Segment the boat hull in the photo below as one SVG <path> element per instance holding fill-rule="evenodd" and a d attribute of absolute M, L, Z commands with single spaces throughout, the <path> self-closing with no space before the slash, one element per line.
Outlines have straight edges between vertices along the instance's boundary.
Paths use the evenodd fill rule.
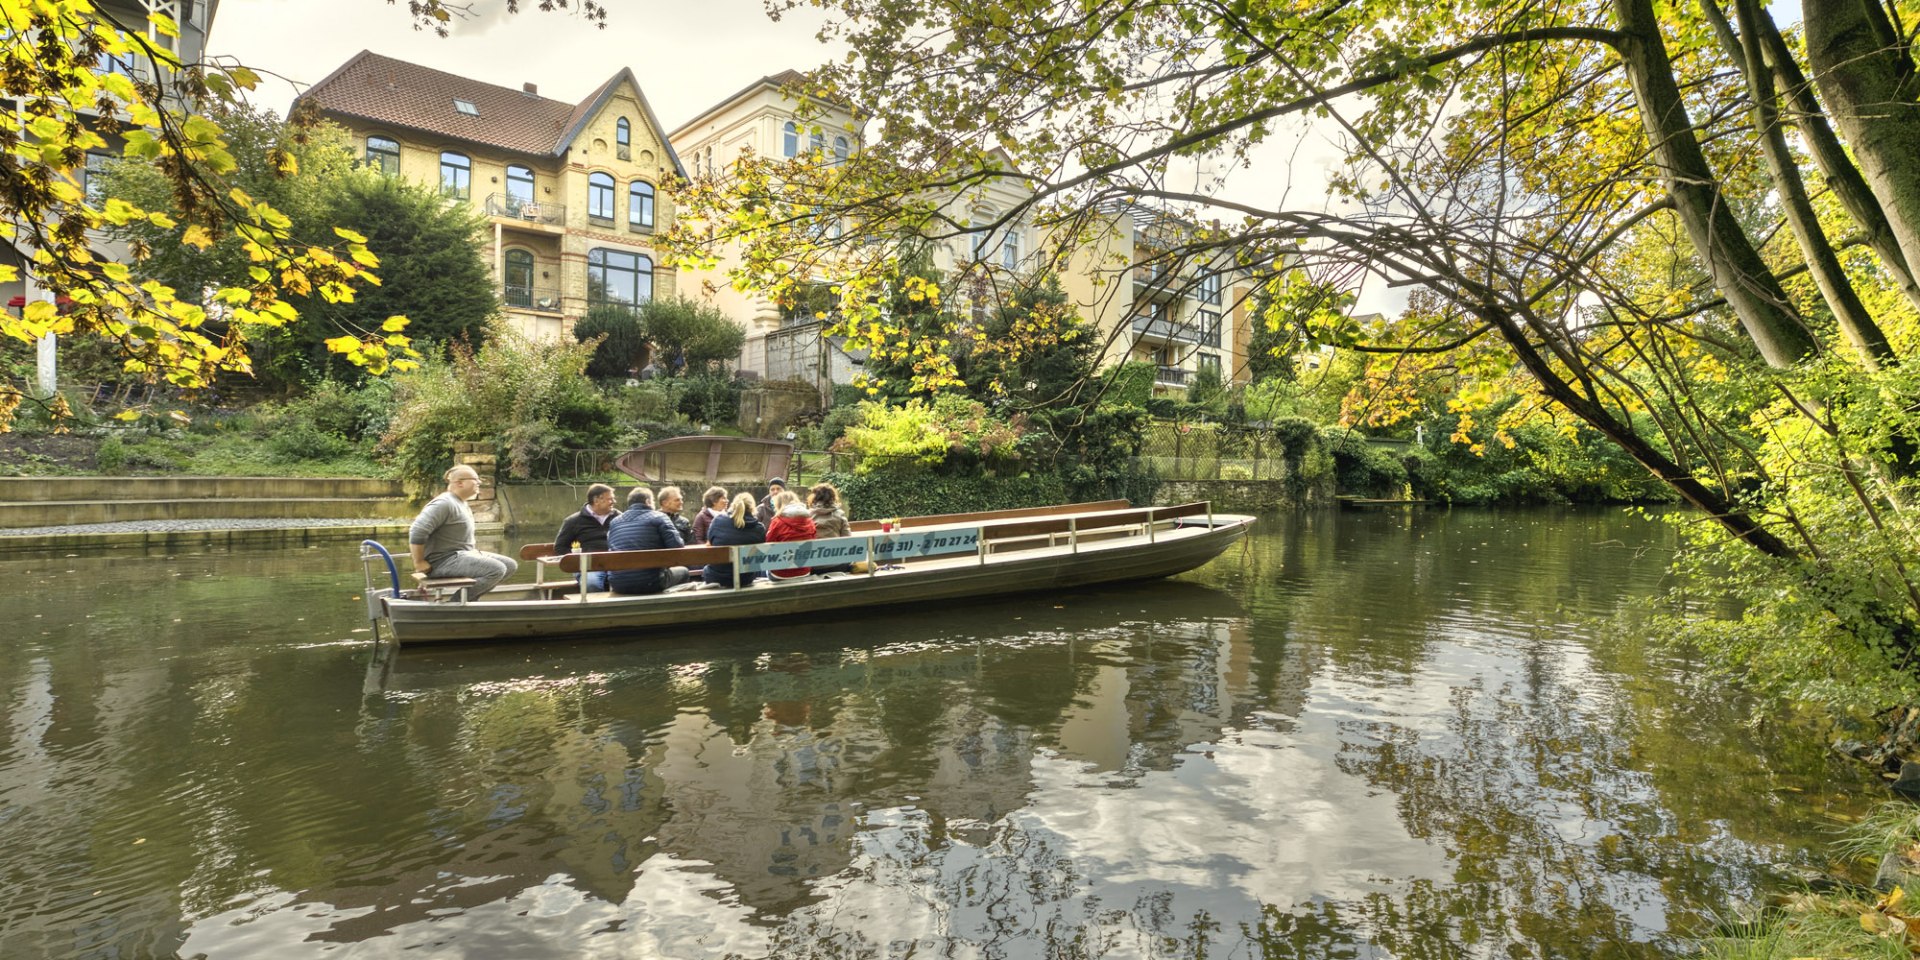
<path fill-rule="evenodd" d="M 1206 564 L 1243 537 L 1254 518 L 1221 515 L 1210 520 L 1195 519 L 1152 538 L 1137 536 L 1079 544 L 1074 550 L 1053 549 L 989 556 L 984 563 L 973 557 L 949 563 L 883 571 L 873 575 L 842 575 L 732 590 L 710 589 L 641 597 L 599 596 L 585 603 L 574 598 L 456 603 L 387 599 L 385 614 L 394 638 L 403 645 L 533 639 L 594 634 L 619 634 L 630 638 L 681 635 L 719 623 L 855 612 L 878 608 L 1048 591 L 1174 575 Z"/>

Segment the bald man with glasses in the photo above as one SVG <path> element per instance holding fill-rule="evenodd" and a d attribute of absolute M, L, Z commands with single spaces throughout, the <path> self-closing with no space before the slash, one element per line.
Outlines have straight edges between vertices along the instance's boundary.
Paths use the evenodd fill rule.
<path fill-rule="evenodd" d="M 409 530 L 409 546 L 414 572 L 435 578 L 472 578 L 477 582 L 468 594 L 469 599 L 477 599 L 517 571 L 518 562 L 510 557 L 478 550 L 476 546 L 473 516 L 466 502 L 477 496 L 482 481 L 471 466 L 457 465 L 446 473 L 447 490 L 427 503 Z"/>

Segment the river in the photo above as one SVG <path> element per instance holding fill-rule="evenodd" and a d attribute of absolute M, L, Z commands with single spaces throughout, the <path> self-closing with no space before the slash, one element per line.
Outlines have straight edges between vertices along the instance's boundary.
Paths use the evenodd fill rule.
<path fill-rule="evenodd" d="M 1217 958 L 1680 957 L 1716 915 L 1777 890 L 1788 865 L 1822 865 L 1824 844 L 1879 796 L 1867 772 L 1828 755 L 1811 731 L 1766 722 L 1675 652 L 1606 624 L 1624 602 L 1656 593 L 1675 538 L 1664 525 L 1623 511 L 1390 511 L 1280 516 L 1209 567 L 1167 582 L 686 635 L 403 652 L 376 651 L 366 631 L 353 547 L 146 557 L 74 556 L 2 562 L 0 673 L 0 957 L 1007 957 Z"/>

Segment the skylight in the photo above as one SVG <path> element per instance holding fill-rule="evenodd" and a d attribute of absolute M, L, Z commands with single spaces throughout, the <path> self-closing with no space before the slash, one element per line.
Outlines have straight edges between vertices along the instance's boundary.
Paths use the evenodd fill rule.
<path fill-rule="evenodd" d="M 478 116 L 479 112 L 476 105 L 472 102 L 464 99 L 454 98 L 453 103 L 457 112 L 472 116 Z"/>

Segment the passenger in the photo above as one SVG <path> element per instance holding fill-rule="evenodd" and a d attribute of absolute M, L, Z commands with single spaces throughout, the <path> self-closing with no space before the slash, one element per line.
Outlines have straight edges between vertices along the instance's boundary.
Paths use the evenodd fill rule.
<path fill-rule="evenodd" d="M 612 519 L 620 515 L 621 511 L 614 507 L 615 491 L 611 485 L 597 483 L 589 486 L 586 502 L 581 511 L 569 516 L 560 527 L 553 545 L 554 554 L 604 551 L 609 549 L 607 529 Z M 590 574 L 587 589 L 591 591 L 606 591 L 606 571 L 595 571 Z"/>
<path fill-rule="evenodd" d="M 755 515 L 756 500 L 752 494 L 744 492 L 734 498 L 730 511 L 714 521 L 708 531 L 708 545 L 722 547 L 740 546 L 764 543 L 767 531 Z M 733 586 L 734 569 L 731 563 L 708 564 L 703 570 L 703 578 L 706 582 L 727 587 Z M 757 577 L 758 573 L 744 572 L 740 576 L 740 585 L 744 587 Z"/>
<path fill-rule="evenodd" d="M 468 594 L 468 600 L 478 599 L 517 570 L 518 562 L 514 558 L 477 550 L 473 517 L 467 501 L 477 496 L 481 483 L 476 471 L 469 465 L 457 465 L 444 474 L 448 489 L 427 503 L 410 527 L 409 548 L 414 573 L 435 578 L 472 578 L 477 582 Z"/>
<path fill-rule="evenodd" d="M 761 499 L 756 511 L 756 516 L 763 525 L 770 526 L 775 514 L 776 509 L 773 505 L 774 498 L 786 490 L 785 483 L 782 478 L 775 477 L 768 481 L 768 494 Z"/>
<path fill-rule="evenodd" d="M 629 494 L 627 510 L 609 524 L 608 533 L 609 545 L 612 550 L 647 550 L 680 548 L 686 545 L 666 515 L 652 507 L 652 493 L 644 487 L 637 487 Z M 680 566 L 609 571 L 608 585 L 615 593 L 634 595 L 656 594 L 688 580 L 688 568 Z"/>
<path fill-rule="evenodd" d="M 670 519 L 685 544 L 690 545 L 695 543 L 692 537 L 692 523 L 681 515 L 684 499 L 680 488 L 676 486 L 669 486 L 661 489 L 658 495 L 659 510 Z"/>
<path fill-rule="evenodd" d="M 817 538 L 826 539 L 851 536 L 850 526 L 840 504 L 839 492 L 832 484 L 823 482 L 809 489 L 809 507 Z M 813 568 L 818 573 L 849 572 L 855 568 L 852 563 Z"/>
<path fill-rule="evenodd" d="M 725 489 L 717 486 L 711 486 L 704 492 L 702 500 L 703 506 L 692 522 L 693 544 L 706 544 L 709 528 L 714 520 L 726 514 L 729 495 Z"/>
<path fill-rule="evenodd" d="M 772 500 L 776 515 L 766 532 L 766 543 L 812 540 L 816 537 L 816 528 L 807 507 L 800 502 L 798 496 L 790 492 L 783 491 Z M 782 570 L 770 571 L 769 576 L 774 579 L 789 579 L 809 576 L 812 572 L 811 567 L 798 567 Z"/>

